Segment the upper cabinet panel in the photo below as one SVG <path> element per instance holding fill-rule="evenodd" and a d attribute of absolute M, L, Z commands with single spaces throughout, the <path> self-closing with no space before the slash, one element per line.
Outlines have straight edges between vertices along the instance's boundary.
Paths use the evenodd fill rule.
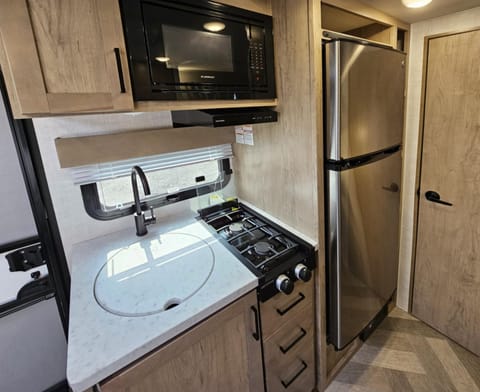
<path fill-rule="evenodd" d="M 322 0 L 321 12 L 322 28 L 330 32 L 339 33 L 356 38 L 365 39 L 374 42 L 390 46 L 400 50 L 406 50 L 405 46 L 406 34 L 408 30 L 408 25 L 403 22 L 385 14 L 360 2 L 353 0 Z M 330 38 L 334 35 L 324 31 L 324 36 Z"/>
<path fill-rule="evenodd" d="M 219 2 L 228 5 L 246 9 L 252 11 L 272 16 L 272 11 L 271 0 L 219 0 Z"/>
<path fill-rule="evenodd" d="M 0 1 L 0 65 L 15 118 L 23 118 L 58 115 L 107 112 L 153 111 L 266 106 L 277 106 L 277 101 L 272 95 L 266 96 L 257 95 L 236 100 L 229 97 L 211 97 L 201 100 L 194 97 L 178 100 L 167 98 L 162 101 L 146 100 L 134 102 L 122 19 L 118 0 L 17 0 L 13 1 Z M 220 0 L 225 4 L 271 16 L 271 0 Z"/>
<path fill-rule="evenodd" d="M 123 111 L 133 110 L 133 105 L 123 33 L 118 2 L 114 0 L 19 0 L 0 3 L 0 32 L 3 49 L 0 53 L 0 61 L 16 117 L 68 113 Z"/>

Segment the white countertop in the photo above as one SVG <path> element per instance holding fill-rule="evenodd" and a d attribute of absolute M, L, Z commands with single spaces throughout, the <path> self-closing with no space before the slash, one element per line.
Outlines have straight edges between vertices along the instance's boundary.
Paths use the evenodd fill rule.
<path fill-rule="evenodd" d="M 82 391 L 92 386 L 191 327 L 258 286 L 257 278 L 207 230 L 204 222 L 196 221 L 191 215 L 183 218 L 174 217 L 149 227 L 149 233 L 144 237 L 136 237 L 132 218 L 132 228 L 75 245 L 72 251 L 71 266 L 71 294 L 67 373 L 67 379 L 74 392 Z M 188 251 L 174 256 L 182 258 L 182 263 L 178 263 L 182 270 L 190 269 L 190 274 L 197 275 L 196 270 L 208 275 L 208 279 L 198 280 L 200 287 L 184 302 L 169 310 L 155 313 L 155 309 L 163 309 L 164 296 L 159 307 L 153 300 L 147 285 L 135 295 L 129 296 L 121 291 L 118 278 L 100 282 L 97 286 L 97 295 L 104 308 L 99 305 L 94 296 L 95 279 L 100 270 L 99 278 L 104 279 L 117 274 L 111 272 L 112 260 L 115 268 L 122 267 L 123 279 L 130 279 L 142 273 L 154 273 L 157 266 L 167 264 L 171 267 L 177 264 L 170 261 L 158 263 L 159 258 L 155 254 L 167 240 L 172 240 L 173 233 L 176 242 L 185 237 Z M 125 248 L 136 249 L 135 258 L 145 250 L 142 261 L 130 263 L 125 258 L 114 260 Z M 176 287 L 167 287 L 169 279 L 162 279 L 164 288 L 174 294 Z M 140 316 L 124 316 L 125 310 L 135 312 L 139 310 Z M 207 258 L 205 267 L 200 262 L 206 254 L 213 255 Z M 154 287 L 154 279 L 149 274 L 149 287 Z M 189 251 L 192 256 L 190 265 L 186 255 Z M 178 280 L 172 279 L 171 286 L 178 284 Z M 184 272 L 183 278 L 187 280 L 189 274 Z M 178 271 L 175 276 L 182 276 L 182 271 Z M 139 286 L 133 279 L 132 287 Z M 185 296 L 193 291 L 184 290 Z M 106 311 L 112 308 L 114 313 Z"/>

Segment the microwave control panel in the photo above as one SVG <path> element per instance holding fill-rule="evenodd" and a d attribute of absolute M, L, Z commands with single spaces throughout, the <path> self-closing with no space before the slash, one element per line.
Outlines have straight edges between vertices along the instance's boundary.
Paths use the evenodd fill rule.
<path fill-rule="evenodd" d="M 250 69 L 251 81 L 253 85 L 265 85 L 267 81 L 266 81 L 265 58 L 264 41 L 263 40 L 264 36 L 263 29 L 256 26 L 250 26 L 251 36 L 249 48 L 249 65 Z"/>

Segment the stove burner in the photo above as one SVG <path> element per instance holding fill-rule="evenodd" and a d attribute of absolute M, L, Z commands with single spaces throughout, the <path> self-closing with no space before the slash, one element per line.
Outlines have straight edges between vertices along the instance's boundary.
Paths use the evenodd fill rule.
<path fill-rule="evenodd" d="M 272 245 L 266 242 L 262 241 L 255 243 L 254 245 L 254 251 L 260 255 L 268 255 L 272 250 Z"/>
<path fill-rule="evenodd" d="M 237 234 L 243 231 L 244 227 L 243 223 L 239 222 L 235 222 L 229 225 L 229 231 L 233 234 Z"/>

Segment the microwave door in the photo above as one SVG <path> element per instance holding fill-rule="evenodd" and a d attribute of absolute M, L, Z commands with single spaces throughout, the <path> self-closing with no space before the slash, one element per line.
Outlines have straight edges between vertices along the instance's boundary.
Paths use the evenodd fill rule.
<path fill-rule="evenodd" d="M 249 87 L 249 28 L 245 24 L 218 17 L 213 17 L 176 9 L 171 9 L 160 7 L 154 4 L 144 3 L 144 19 L 150 71 L 153 87 L 159 89 L 172 85 L 187 88 L 191 85 L 240 86 Z"/>

